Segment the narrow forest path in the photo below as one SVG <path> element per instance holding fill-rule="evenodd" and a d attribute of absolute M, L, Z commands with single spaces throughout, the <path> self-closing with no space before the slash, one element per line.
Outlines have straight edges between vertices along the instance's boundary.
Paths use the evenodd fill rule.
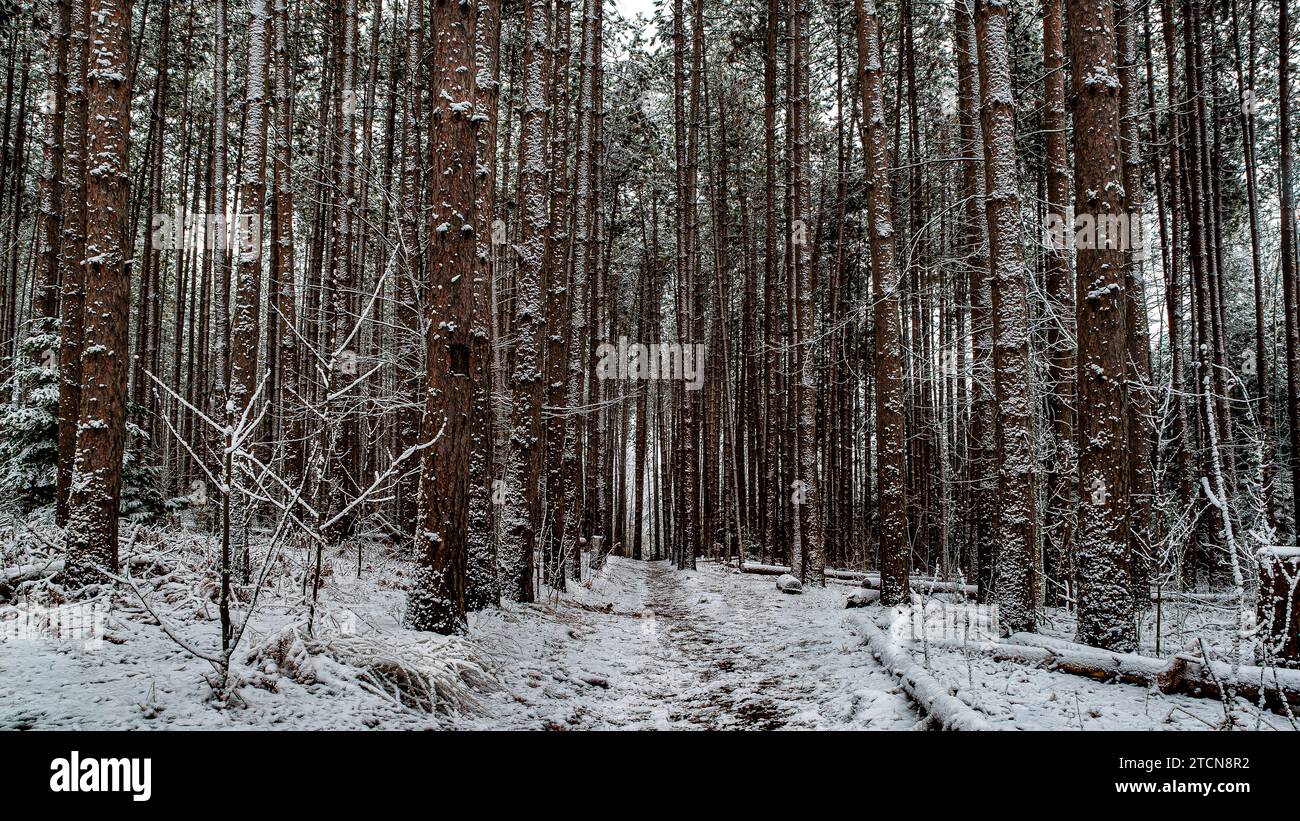
<path fill-rule="evenodd" d="M 799 597 L 776 592 L 771 578 L 740 574 L 709 564 L 696 571 L 677 571 L 665 562 L 638 562 L 612 557 L 604 571 L 572 601 L 538 605 L 548 611 L 549 619 L 521 619 L 509 609 L 480 618 L 470 635 L 499 657 L 498 674 L 507 690 L 487 696 L 484 714 L 464 721 L 478 727 L 763 729 L 804 728 L 907 729 L 917 725 L 920 715 L 891 675 L 876 663 L 844 625 L 841 590 L 812 590 Z"/>

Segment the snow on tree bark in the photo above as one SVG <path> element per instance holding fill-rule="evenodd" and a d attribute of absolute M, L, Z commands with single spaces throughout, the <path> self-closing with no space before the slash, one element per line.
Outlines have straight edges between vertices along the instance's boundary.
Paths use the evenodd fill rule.
<path fill-rule="evenodd" d="M 1139 120 L 1140 111 L 1136 39 L 1138 9 L 1135 0 L 1120 0 L 1116 24 L 1120 63 L 1120 143 L 1123 167 L 1124 213 L 1129 221 L 1129 243 L 1125 250 L 1125 305 L 1128 349 L 1125 358 L 1127 375 L 1128 477 L 1130 498 L 1129 551 L 1130 570 L 1134 601 L 1145 606 L 1149 593 L 1150 572 L 1148 568 L 1152 534 L 1153 494 L 1152 460 L 1154 405 L 1151 392 L 1151 358 L 1148 327 L 1149 320 L 1143 269 L 1144 239 L 1141 218 L 1143 203 L 1142 190 L 1143 186 Z"/>
<path fill-rule="evenodd" d="M 883 605 L 892 606 L 908 602 L 910 555 L 906 514 L 904 400 L 902 377 L 902 342 L 898 303 L 899 273 L 891 214 L 892 203 L 891 162 L 886 133 L 882 83 L 880 23 L 874 0 L 855 0 L 858 53 L 858 82 L 862 97 L 861 137 L 867 168 L 867 197 L 875 329 L 876 439 L 878 478 L 881 588 Z"/>
<path fill-rule="evenodd" d="M 510 418 L 511 468 L 507 472 L 504 516 L 507 541 L 502 547 L 503 594 L 523 603 L 534 600 L 533 567 L 541 512 L 539 488 L 542 478 L 541 408 L 543 396 L 541 345 L 544 332 L 541 295 L 546 233 L 549 226 L 545 152 L 545 131 L 547 104 L 545 58 L 549 45 L 550 6 L 545 0 L 525 0 L 523 33 L 524 39 L 520 172 L 523 223 L 521 239 L 517 247 L 519 258 L 514 315 L 515 342 L 512 354 L 511 381 L 513 404 Z"/>
<path fill-rule="evenodd" d="M 422 453 L 420 484 L 420 524 L 414 541 L 419 564 L 408 600 L 405 624 L 413 629 L 450 633 L 464 631 L 471 440 L 474 417 L 475 352 L 472 347 L 475 280 L 480 277 L 475 238 L 477 132 L 475 58 L 477 11 L 472 3 L 438 0 L 434 3 L 429 27 L 434 36 L 429 143 L 433 186 L 429 236 L 426 365 L 428 372 L 421 440 L 434 443 Z"/>
<path fill-rule="evenodd" d="M 116 571 L 118 558 L 118 513 L 125 437 L 130 270 L 126 258 L 128 238 L 130 99 L 130 0 L 91 0 L 89 11 L 89 46 L 86 76 L 87 124 L 85 309 L 83 329 L 82 374 L 75 460 L 70 486 L 65 582 L 71 586 L 102 581 L 105 571 Z"/>
<path fill-rule="evenodd" d="M 693 292 L 691 283 L 696 170 L 688 141 L 688 133 L 692 124 L 687 118 L 684 18 L 683 0 L 674 0 L 672 24 L 675 185 L 676 194 L 675 217 L 676 262 L 676 336 L 679 343 L 685 344 L 694 328 Z M 676 496 L 678 519 L 675 555 L 677 569 L 686 569 L 694 566 L 698 538 L 697 515 L 698 446 L 693 393 L 678 386 L 678 428 L 675 439 L 675 462 L 681 483 L 681 490 Z M 696 93 L 693 78 L 692 99 Z"/>
<path fill-rule="evenodd" d="M 990 601 L 993 575 L 994 531 L 997 503 L 994 438 L 996 423 L 995 419 L 993 363 L 992 276 L 989 264 L 988 223 L 986 214 L 983 145 L 983 125 L 978 113 L 981 98 L 978 48 L 972 0 L 957 0 L 958 31 L 959 113 L 962 130 L 964 217 L 967 236 L 970 299 L 971 375 L 968 478 L 971 496 L 971 530 L 973 571 L 982 604 Z"/>
<path fill-rule="evenodd" d="M 1297 264 L 1297 243 L 1294 224 L 1300 221 L 1300 214 L 1296 208 L 1291 169 L 1293 137 L 1291 131 L 1290 72 L 1289 58 L 1290 40 L 1290 4 L 1283 2 L 1279 4 L 1279 117 L 1280 129 L 1279 176 L 1281 225 L 1288 227 L 1281 231 L 1281 277 L 1283 281 L 1285 337 L 1285 355 L 1287 366 L 1287 396 L 1293 508 L 1293 534 L 1300 534 L 1300 268 Z"/>
<path fill-rule="evenodd" d="M 579 97 L 577 105 L 577 141 L 574 172 L 573 230 L 569 281 L 568 358 L 569 367 L 565 396 L 566 407 L 575 408 L 583 404 L 584 384 L 591 348 L 591 336 L 589 329 L 591 256 L 588 252 L 592 242 L 595 222 L 594 156 L 596 115 L 594 97 L 595 74 L 602 55 L 596 50 L 597 30 L 603 20 L 597 8 L 601 0 L 583 0 L 580 43 Z M 577 563 L 581 561 L 576 545 L 581 523 L 587 520 L 587 514 L 580 510 L 582 500 L 578 491 L 582 481 L 578 443 L 580 434 L 585 439 L 589 425 L 588 417 L 569 414 L 565 417 L 563 491 L 576 507 L 570 518 L 574 523 L 571 543 L 565 546 Z"/>
<path fill-rule="evenodd" d="M 293 132 L 291 70 L 289 55 L 289 31 L 288 0 L 273 0 L 273 29 L 272 61 L 274 65 L 274 82 L 273 97 L 275 124 L 273 144 L 273 180 L 275 203 L 272 241 L 276 247 L 274 278 L 276 283 L 280 380 L 283 387 L 281 402 L 284 406 L 281 411 L 285 424 L 281 429 L 284 452 L 285 482 L 295 487 L 304 469 L 302 443 L 305 433 L 298 362 L 297 311 L 293 225 L 294 205 L 292 136 Z"/>
<path fill-rule="evenodd" d="M 797 303 L 800 335 L 798 354 L 799 367 L 798 470 L 801 495 L 804 501 L 796 510 L 796 532 L 792 564 L 801 583 L 810 578 L 823 585 L 824 562 L 821 526 L 821 487 L 817 474 L 817 440 L 816 419 L 818 403 L 814 349 L 814 290 L 812 252 L 813 234 L 810 143 L 811 139 L 811 121 L 809 93 L 810 28 L 811 24 L 810 0 L 794 0 L 795 44 L 796 63 L 794 80 L 795 162 L 795 216 L 803 225 L 795 249 L 798 285 Z"/>
<path fill-rule="evenodd" d="M 397 389 L 401 404 L 395 419 L 397 447 L 402 452 L 416 444 L 419 437 L 421 412 L 419 406 L 421 377 L 417 363 L 422 330 L 417 308 L 423 273 L 423 226 L 420 216 L 423 199 L 421 190 L 422 94 L 404 94 L 401 125 L 401 159 L 398 226 L 399 254 L 396 318 L 400 331 L 396 338 L 399 353 Z M 403 68 L 406 88 L 419 88 L 423 80 L 422 67 L 424 20 L 424 3 L 409 3 L 406 8 Z M 400 526 L 404 533 L 413 533 L 417 523 L 418 493 L 418 475 L 409 474 L 399 479 L 397 486 L 397 508 Z"/>
<path fill-rule="evenodd" d="M 572 236 L 569 231 L 570 173 L 568 160 L 569 124 L 569 74 L 571 30 L 571 0 L 556 0 L 556 39 L 551 58 L 551 88 L 549 173 L 549 229 L 546 243 L 549 255 L 544 267 L 546 328 L 544 356 L 546 375 L 545 402 L 551 410 L 545 418 L 545 519 L 542 526 L 543 560 L 546 584 L 555 589 L 565 589 L 564 544 L 569 536 L 572 497 L 564 491 L 564 471 L 565 453 L 573 451 L 566 439 L 566 414 L 557 410 L 566 405 L 566 377 L 569 366 L 569 333 L 567 329 L 571 290 L 567 262 Z"/>
<path fill-rule="evenodd" d="M 85 211 L 87 127 L 86 62 L 88 51 L 88 3 L 84 0 L 69 0 L 69 41 L 64 128 L 64 177 L 61 195 L 62 233 L 59 257 L 60 301 L 59 406 L 58 461 L 56 485 L 56 523 L 67 524 L 79 417 L 82 370 L 81 361 L 84 316 L 86 221 Z"/>
<path fill-rule="evenodd" d="M 492 500 L 493 422 L 491 365 L 493 344 L 491 313 L 494 309 L 491 290 L 494 253 L 492 234 L 495 211 L 497 114 L 501 11 L 499 0 L 478 0 L 475 34 L 475 116 L 477 120 L 476 200 L 474 216 L 476 265 L 473 286 L 474 307 L 471 330 L 471 371 L 473 378 L 473 429 L 471 433 L 469 517 L 467 540 L 466 610 L 479 610 L 500 603 L 500 586 Z"/>
<path fill-rule="evenodd" d="M 43 135 L 43 153 L 39 187 L 39 271 L 33 309 L 35 316 L 42 319 L 57 318 L 59 290 L 60 256 L 59 252 L 62 212 L 60 208 L 63 171 L 63 139 L 65 99 L 65 85 L 68 55 L 69 0 L 53 0 L 49 4 L 47 19 L 48 33 L 47 50 L 47 88 L 43 105 L 44 124 Z"/>
<path fill-rule="evenodd" d="M 994 362 L 995 392 L 998 409 L 996 417 L 996 449 L 998 461 L 998 496 L 993 593 L 1002 627 L 1010 632 L 1033 631 L 1036 622 L 1038 533 L 1035 479 L 1037 467 L 1034 452 L 1034 416 L 1036 403 L 1029 372 L 1028 274 L 1022 261 L 1018 238 L 1019 207 L 1015 147 L 1016 138 L 1009 57 L 1007 7 L 1004 3 L 975 0 L 984 141 L 987 215 L 993 283 Z"/>
<path fill-rule="evenodd" d="M 357 10 L 356 0 L 343 0 L 336 9 L 341 27 L 341 45 L 338 56 L 339 85 L 334 103 L 337 150 L 335 164 L 336 189 L 333 206 L 329 320 L 332 327 L 327 329 L 331 373 L 328 421 L 328 476 L 323 478 L 324 509 L 332 513 L 344 511 L 351 496 L 358 490 L 356 467 L 359 432 L 358 412 L 350 395 L 341 394 L 341 390 L 356 378 L 361 338 L 358 315 L 354 310 L 357 286 L 354 263 L 354 233 L 358 224 L 353 212 L 356 207 L 355 126 L 358 97 L 355 79 L 356 70 Z M 327 538 L 336 543 L 353 534 L 356 522 L 355 511 L 337 518 Z"/>
<path fill-rule="evenodd" d="M 1077 249 L 1076 315 L 1078 344 L 1079 530 L 1078 576 L 1079 588 L 1078 641 L 1111 650 L 1130 651 L 1135 647 L 1128 555 L 1128 492 L 1125 390 L 1126 325 L 1124 308 L 1125 274 L 1123 252 L 1104 243 L 1092 243 L 1095 247 Z M 1106 217 L 1118 217 L 1124 200 L 1119 135 L 1119 98 L 1113 4 L 1108 0 L 1076 0 L 1069 5 L 1071 67 L 1074 97 L 1075 213 Z"/>
<path fill-rule="evenodd" d="M 212 248 L 216 322 L 214 351 L 215 361 L 212 377 L 217 388 L 211 395 L 214 409 L 227 397 L 228 393 L 231 269 L 228 247 L 229 233 L 227 221 L 228 190 L 227 186 L 228 128 L 227 109 L 228 99 L 228 57 L 227 0 L 216 0 L 214 10 L 214 48 L 213 135 L 215 140 L 212 171 L 213 205 L 215 212 L 217 241 Z"/>
<path fill-rule="evenodd" d="M 267 0 L 248 0 L 247 76 L 244 114 L 245 124 L 242 136 L 239 203 L 242 212 L 236 220 L 237 274 L 231 333 L 230 368 L 225 423 L 230 428 L 245 415 L 258 388 L 258 357 L 261 335 L 262 249 L 260 228 L 266 187 L 267 36 L 269 16 Z M 232 524 L 237 554 L 241 557 L 247 584 L 249 569 L 248 549 L 247 494 L 237 493 L 233 498 L 236 522 Z"/>

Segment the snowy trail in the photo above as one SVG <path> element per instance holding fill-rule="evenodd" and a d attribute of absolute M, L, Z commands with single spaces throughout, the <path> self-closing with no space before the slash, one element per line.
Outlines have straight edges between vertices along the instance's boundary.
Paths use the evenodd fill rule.
<path fill-rule="evenodd" d="M 844 586 L 810 587 L 797 597 L 778 593 L 770 576 L 743 574 L 704 562 L 697 571 L 677 571 L 664 562 L 639 562 L 613 557 L 589 588 L 572 591 L 570 599 L 533 606 L 510 605 L 477 618 L 470 637 L 498 658 L 496 674 L 506 689 L 486 697 L 484 715 L 454 721 L 459 727 L 536 729 L 910 729 L 930 726 L 890 673 L 874 659 L 851 624 L 844 608 Z M 1162 695 L 1134 685 L 1111 683 L 956 652 L 932 650 L 928 659 L 913 649 L 914 660 L 960 700 L 978 710 L 995 729 L 1208 729 L 1223 718 L 1218 700 Z M 1259 725 L 1284 729 L 1286 722 L 1264 715 Z M 1251 727 L 1257 720 L 1242 714 Z"/>
<path fill-rule="evenodd" d="M 510 610 L 478 620 L 471 637 L 503 655 L 498 673 L 507 689 L 488 698 L 487 714 L 464 722 L 475 727 L 682 729 L 910 729 L 921 717 L 894 680 L 843 626 L 842 591 L 810 590 L 802 596 L 784 596 L 775 590 L 771 579 L 733 573 L 704 564 L 699 571 L 678 572 L 662 562 L 637 562 L 611 557 L 604 573 L 578 599 L 591 608 L 613 605 L 609 613 L 565 604 L 549 609 L 552 619 L 510 619 Z"/>

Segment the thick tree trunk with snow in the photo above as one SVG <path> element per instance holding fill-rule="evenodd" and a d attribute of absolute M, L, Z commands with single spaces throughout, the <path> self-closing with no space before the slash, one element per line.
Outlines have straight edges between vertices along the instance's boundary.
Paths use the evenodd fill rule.
<path fill-rule="evenodd" d="M 471 318 L 474 308 L 474 282 L 482 272 L 476 255 L 475 228 L 478 125 L 475 73 L 465 68 L 475 64 L 477 11 L 471 3 L 437 0 L 430 23 L 435 36 L 430 144 L 434 186 L 429 236 L 426 364 L 428 372 L 421 439 L 432 444 L 422 455 L 420 486 L 420 523 L 414 543 L 420 562 L 408 601 L 406 623 L 413 629 L 450 633 L 464 631 L 471 439 L 474 425 L 474 373 Z"/>
<path fill-rule="evenodd" d="M 866 163 L 876 354 L 875 376 L 876 446 L 879 492 L 879 563 L 882 579 L 882 603 L 889 607 L 907 601 L 910 558 L 906 516 L 905 466 L 906 450 L 903 412 L 902 343 L 898 303 L 899 274 L 891 213 L 892 205 L 891 162 L 884 122 L 880 23 L 874 0 L 855 0 L 858 53 L 858 82 L 862 97 L 862 142 Z"/>
<path fill-rule="evenodd" d="M 231 327 L 230 372 L 225 419 L 226 427 L 234 427 L 257 412 L 250 406 L 259 388 L 259 351 L 261 339 L 262 249 L 262 221 L 266 187 L 267 39 L 269 15 L 267 0 L 249 0 L 247 70 L 243 140 L 240 152 L 241 157 L 239 202 L 240 212 L 235 219 L 236 279 L 234 310 Z M 237 493 L 233 498 L 236 521 L 231 525 L 246 584 L 249 580 L 248 534 L 251 512 L 245 493 Z M 244 447 L 251 449 L 253 443 L 245 442 Z"/>
<path fill-rule="evenodd" d="M 245 118 L 241 156 L 239 201 L 241 210 L 235 221 L 236 281 L 234 309 L 231 332 L 231 373 L 229 393 L 236 414 L 243 413 L 256 389 L 260 335 L 260 304 L 262 277 L 262 255 L 261 238 L 262 204 L 265 197 L 267 30 L 269 11 L 266 0 L 249 0 L 248 23 L 247 83 L 244 108 Z"/>
<path fill-rule="evenodd" d="M 696 101 L 698 96 L 698 63 L 693 53 L 690 92 L 690 119 L 687 112 L 685 16 L 682 0 L 674 0 L 672 21 L 674 142 L 676 203 L 675 209 L 676 269 L 676 340 L 684 346 L 696 342 L 692 338 L 695 327 L 694 289 L 696 206 L 697 180 L 695 126 Z M 698 516 L 698 440 L 696 392 L 689 390 L 682 384 L 677 387 L 677 417 L 679 429 L 675 437 L 675 462 L 682 487 L 676 498 L 678 521 L 675 556 L 678 569 L 693 568 L 699 539 Z M 703 34 L 697 30 L 692 33 L 693 40 Z"/>
<path fill-rule="evenodd" d="M 576 104 L 576 133 L 571 250 L 569 260 L 567 343 L 568 371 L 564 396 L 567 408 L 582 406 L 588 373 L 589 353 L 594 347 L 589 329 L 593 237 L 595 229 L 595 137 L 597 114 L 595 107 L 595 79 L 602 56 L 597 49 L 597 32 L 602 23 L 598 0 L 583 0 L 580 20 L 578 100 Z M 564 419 L 563 483 L 560 490 L 574 507 L 569 518 L 573 525 L 564 549 L 570 552 L 574 561 L 580 561 L 577 540 L 587 535 L 580 532 L 590 515 L 581 508 L 584 502 L 579 492 L 583 482 L 578 443 L 590 434 L 590 417 L 570 413 Z"/>
<path fill-rule="evenodd" d="M 1300 548 L 1263 548 L 1258 551 L 1259 583 L 1257 618 L 1266 644 L 1265 651 L 1267 660 L 1290 667 L 1300 667 Z"/>
<path fill-rule="evenodd" d="M 128 237 L 130 98 L 130 0 L 91 0 L 89 14 L 90 43 L 86 76 L 87 126 L 85 310 L 82 345 L 82 376 L 74 469 L 70 489 L 65 580 L 69 586 L 102 581 L 104 571 L 116 571 L 118 558 L 118 516 L 125 437 L 129 341 L 130 268 L 127 262 Z"/>
<path fill-rule="evenodd" d="M 1120 90 L 1120 147 L 1123 165 L 1124 214 L 1128 227 L 1125 246 L 1125 306 L 1127 331 L 1126 371 L 1128 444 L 1128 478 L 1130 498 L 1129 561 L 1134 600 L 1144 605 L 1149 586 L 1152 537 L 1153 489 L 1152 460 L 1154 408 L 1151 391 L 1151 357 L 1149 339 L 1149 319 L 1143 270 L 1146 247 L 1142 220 L 1143 182 L 1139 122 L 1140 109 L 1136 42 L 1138 9 L 1135 0 L 1122 0 L 1116 8 Z"/>
<path fill-rule="evenodd" d="M 997 499 L 994 440 L 995 418 L 993 363 L 992 276 L 989 264 L 988 227 L 985 199 L 986 189 L 983 148 L 983 125 L 978 113 L 982 96 L 973 0 L 956 0 L 958 67 L 958 115 L 963 159 L 962 168 L 963 217 L 969 274 L 971 361 L 970 419 L 967 434 L 968 461 L 966 478 L 969 483 L 971 550 L 969 574 L 977 582 L 981 602 L 989 600 L 993 585 L 994 530 Z"/>
<path fill-rule="evenodd" d="M 565 405 L 568 361 L 570 287 L 567 259 L 572 237 L 569 233 L 570 173 L 567 151 L 569 138 L 569 76 L 572 0 L 559 0 L 556 4 L 556 45 L 552 58 L 550 97 L 554 100 L 548 113 L 550 137 L 548 188 L 550 216 L 546 245 L 548 256 L 544 269 L 545 312 L 547 329 L 544 356 L 546 376 L 545 402 L 548 407 L 557 409 Z M 571 498 L 564 493 L 563 466 L 566 447 L 566 416 L 554 410 L 544 420 L 545 516 L 541 533 L 545 584 L 557 589 L 565 588 L 565 565 L 563 549 L 571 517 Z"/>
<path fill-rule="evenodd" d="M 1019 203 L 1015 148 L 1016 136 L 1008 48 L 1007 6 L 999 2 L 976 0 L 976 22 L 982 95 L 987 213 L 993 293 L 995 395 L 997 400 L 996 437 L 998 464 L 997 553 L 994 569 L 993 591 L 1003 628 L 1013 631 L 1033 631 L 1037 598 L 1038 526 L 1035 483 L 1034 424 L 1035 400 L 1030 377 L 1029 348 L 1028 273 L 1021 259 L 1018 235 Z"/>
<path fill-rule="evenodd" d="M 492 279 L 495 275 L 493 233 L 495 214 L 497 118 L 501 9 L 499 0 L 477 0 L 475 28 L 475 117 L 477 124 L 475 210 L 475 269 L 472 292 L 474 304 L 471 326 L 472 419 L 466 573 L 466 610 L 479 610 L 500 603 L 497 544 L 494 531 L 493 476 L 493 359 Z"/>
<path fill-rule="evenodd" d="M 60 302 L 59 398 L 56 485 L 56 523 L 67 524 L 80 409 L 85 283 L 87 151 L 87 108 L 86 75 L 89 35 L 88 0 L 70 0 L 69 40 L 63 158 L 64 174 L 61 199 L 62 233 L 59 258 Z"/>
<path fill-rule="evenodd" d="M 523 226 L 518 247 L 519 266 L 516 281 L 514 320 L 515 341 L 512 352 L 511 383 L 513 404 L 510 420 L 511 466 L 508 471 L 505 507 L 507 543 L 502 546 L 503 594 L 521 603 L 534 600 L 533 566 L 540 522 L 540 487 L 543 480 L 541 408 L 544 394 L 542 367 L 543 322 L 542 281 L 545 262 L 545 239 L 549 224 L 546 172 L 545 132 L 547 107 L 545 56 L 549 46 L 550 5 L 545 0 L 525 0 L 520 175 Z"/>
<path fill-rule="evenodd" d="M 1088 248 L 1077 248 L 1077 304 L 1079 444 L 1079 599 L 1078 640 L 1082 643 L 1124 652 L 1134 647 L 1133 601 L 1129 584 L 1128 489 L 1125 389 L 1127 338 L 1125 303 L 1126 275 L 1123 252 L 1100 237 Z M 1094 221 L 1120 217 L 1123 204 L 1122 166 L 1119 145 L 1119 98 L 1113 6 L 1110 0 L 1077 0 L 1069 6 L 1071 65 L 1074 95 L 1075 215 L 1090 215 Z"/>

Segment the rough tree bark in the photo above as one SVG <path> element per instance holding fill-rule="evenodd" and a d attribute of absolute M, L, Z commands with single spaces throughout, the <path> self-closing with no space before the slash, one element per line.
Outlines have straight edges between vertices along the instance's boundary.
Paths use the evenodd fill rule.
<path fill-rule="evenodd" d="M 429 151 L 434 171 L 428 268 L 430 302 L 426 310 L 427 326 L 426 362 L 428 378 L 422 440 L 434 443 L 423 453 L 420 486 L 420 525 L 414 542 L 420 562 L 408 601 L 406 620 L 408 628 L 446 633 L 464 631 L 471 430 L 473 423 L 473 379 L 471 314 L 474 308 L 474 280 L 480 275 L 475 238 L 477 127 L 475 72 L 464 70 L 475 62 L 477 12 L 473 4 L 447 0 L 436 0 L 430 22 L 435 38 Z"/>
<path fill-rule="evenodd" d="M 1154 405 L 1151 393 L 1151 359 L 1148 328 L 1149 322 L 1143 267 L 1146 252 L 1142 226 L 1143 186 L 1139 124 L 1140 111 L 1137 60 L 1137 5 L 1135 0 L 1119 0 L 1117 34 L 1120 61 L 1120 144 L 1123 166 L 1124 214 L 1128 226 L 1120 238 L 1125 244 L 1125 306 L 1127 331 L 1126 372 L 1128 414 L 1128 479 L 1131 504 L 1129 530 L 1130 570 L 1134 601 L 1145 604 L 1149 591 L 1149 557 L 1154 499 L 1152 464 Z"/>
<path fill-rule="evenodd" d="M 1126 281 L 1123 253 L 1101 238 L 1077 249 L 1076 309 L 1078 349 L 1079 466 L 1078 477 L 1080 494 L 1078 571 L 1079 583 L 1078 640 L 1082 643 L 1125 652 L 1134 649 L 1133 603 L 1129 583 L 1127 445 L 1125 423 L 1125 361 L 1127 345 L 1124 299 Z M 1110 220 L 1121 215 L 1123 186 L 1119 138 L 1119 99 L 1113 5 L 1109 0 L 1074 0 L 1069 7 L 1071 65 L 1074 95 L 1075 215 Z"/>
<path fill-rule="evenodd" d="M 982 95 L 987 213 L 993 286 L 994 358 L 995 391 L 998 410 L 996 417 L 996 446 L 998 465 L 997 551 L 993 592 L 1003 628 L 1013 632 L 1034 630 L 1037 593 L 1036 564 L 1038 546 L 1034 443 L 1034 399 L 1029 370 L 1028 273 L 1021 259 L 1018 239 L 1019 199 L 1016 169 L 1014 112 L 1008 49 L 1008 11 L 1005 3 L 976 0 L 976 25 Z"/>
<path fill-rule="evenodd" d="M 541 291 L 545 252 L 545 239 L 549 223 L 546 173 L 545 122 L 548 101 L 544 60 L 549 44 L 550 5 L 546 0 L 526 0 L 523 31 L 524 43 L 521 115 L 520 196 L 523 220 L 515 298 L 514 325 L 515 336 L 511 378 L 513 405 L 510 418 L 513 466 L 507 471 L 506 532 L 509 541 L 503 553 L 503 594 L 517 601 L 528 602 L 534 599 L 533 569 L 540 517 L 540 485 L 543 479 L 541 413 L 543 390 L 541 351 L 543 328 Z"/>
<path fill-rule="evenodd" d="M 130 272 L 126 257 L 128 238 L 130 95 L 129 85 L 131 4 L 129 0 L 91 0 L 88 14 L 90 45 L 86 70 L 87 140 L 85 303 L 83 323 L 82 374 L 74 469 L 70 487 L 65 583 L 71 586 L 101 581 L 105 571 L 116 571 L 118 559 L 118 514 L 125 440 Z"/>
<path fill-rule="evenodd" d="M 861 138 L 866 164 L 875 333 L 876 444 L 879 485 L 879 561 L 882 583 L 882 605 L 891 606 L 907 602 L 910 558 L 906 518 L 904 400 L 902 377 L 902 344 L 898 300 L 899 276 L 891 211 L 892 205 L 891 162 L 884 122 L 880 21 L 874 0 L 855 0 L 858 55 L 858 83 L 862 96 Z"/>
<path fill-rule="evenodd" d="M 471 323 L 471 365 L 474 427 L 471 433 L 469 519 L 467 538 L 466 610 L 478 610 L 499 604 L 500 595 L 492 497 L 493 422 L 491 365 L 493 348 L 491 282 L 494 275 L 492 231 L 495 213 L 497 112 L 501 10 L 499 0 L 478 0 L 475 33 L 475 117 L 477 121 L 476 198 L 474 219 L 476 262 L 473 289 L 474 308 Z"/>
<path fill-rule="evenodd" d="M 64 176 L 60 208 L 62 216 L 62 234 L 59 259 L 61 340 L 59 357 L 60 371 L 59 395 L 58 462 L 56 481 L 56 523 L 66 525 L 69 513 L 69 498 L 75 458 L 82 374 L 81 359 L 84 320 L 86 217 L 85 211 L 87 127 L 86 62 L 88 54 L 89 0 L 70 0 L 68 69 L 64 129 Z"/>
<path fill-rule="evenodd" d="M 33 309 L 34 316 L 42 320 L 56 318 L 58 309 L 60 261 L 60 234 L 62 227 L 61 195 L 63 170 L 63 139 L 70 10 L 69 4 L 81 0 L 54 0 L 49 5 L 48 18 L 47 90 L 42 106 L 44 118 L 43 153 L 39 189 L 39 233 L 38 237 L 39 269 Z"/>
<path fill-rule="evenodd" d="M 291 68 L 289 57 L 289 31 L 288 0 L 273 0 L 273 35 L 272 56 L 275 73 L 273 96 L 275 123 L 273 146 L 274 223 L 272 241 L 276 247 L 273 275 L 277 300 L 280 381 L 282 386 L 281 413 L 285 423 L 281 428 L 286 484 L 295 487 L 303 471 L 305 423 L 299 378 L 293 223 L 294 204 L 292 163 L 293 105 Z"/>

